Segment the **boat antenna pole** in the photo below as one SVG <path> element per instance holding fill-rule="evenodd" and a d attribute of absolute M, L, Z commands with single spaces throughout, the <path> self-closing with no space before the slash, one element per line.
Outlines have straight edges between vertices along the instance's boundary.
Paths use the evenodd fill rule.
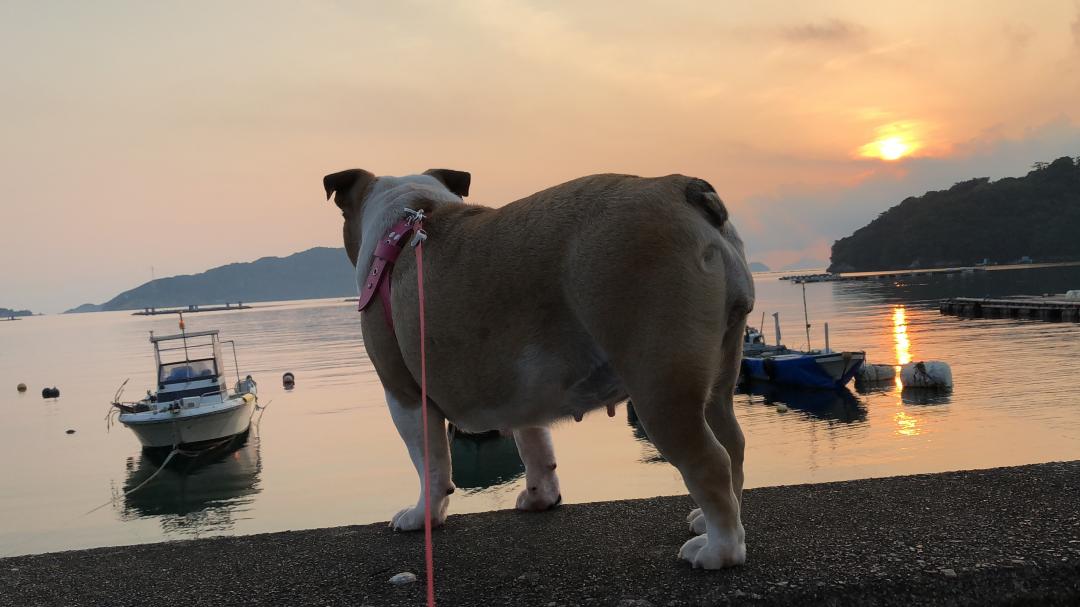
<path fill-rule="evenodd" d="M 185 361 L 190 361 L 188 351 L 188 347 L 186 339 L 186 333 L 184 320 L 182 311 L 179 311 L 179 327 L 181 331 L 182 335 L 183 342 L 185 354 Z"/>
<path fill-rule="evenodd" d="M 802 289 L 802 295 L 804 307 L 804 317 L 806 333 L 807 345 L 807 351 L 811 350 L 810 337 L 810 329 L 811 325 L 808 319 L 808 314 L 806 298 L 806 291 L 805 282 L 801 283 Z"/>

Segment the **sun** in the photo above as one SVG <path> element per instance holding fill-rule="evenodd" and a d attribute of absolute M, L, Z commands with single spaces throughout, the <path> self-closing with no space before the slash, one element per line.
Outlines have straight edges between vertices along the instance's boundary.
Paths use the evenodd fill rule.
<path fill-rule="evenodd" d="M 859 156 L 887 161 L 896 161 L 912 155 L 922 147 L 922 133 L 923 129 L 919 123 L 914 121 L 904 121 L 883 125 L 877 129 L 874 140 L 860 147 L 858 151 Z"/>
<path fill-rule="evenodd" d="M 910 146 L 905 143 L 898 137 L 892 137 L 876 142 L 882 159 L 891 161 L 896 160 L 904 156 L 909 150 Z"/>
<path fill-rule="evenodd" d="M 888 161 L 894 161 L 908 155 L 912 152 L 914 147 L 911 142 L 900 136 L 895 135 L 881 138 L 862 147 L 860 150 L 861 155 L 865 157 L 878 158 Z"/>

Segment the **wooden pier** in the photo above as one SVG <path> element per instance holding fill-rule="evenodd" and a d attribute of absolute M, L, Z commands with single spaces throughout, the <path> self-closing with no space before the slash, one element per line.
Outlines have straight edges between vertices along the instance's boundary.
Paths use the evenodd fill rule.
<path fill-rule="evenodd" d="M 1039 320 L 1057 322 L 1080 322 L 1080 299 L 1067 298 L 1063 295 L 1046 295 L 1042 296 L 1022 296 L 999 298 L 952 298 L 939 301 L 939 309 L 941 313 L 965 317 L 982 318 L 1010 318 Z"/>
<path fill-rule="evenodd" d="M 203 306 L 194 304 L 185 307 L 167 308 L 145 308 L 140 311 L 133 312 L 133 315 L 147 316 L 171 314 L 190 313 L 220 311 L 229 311 L 250 309 L 250 307 L 239 302 L 236 304 L 227 303 L 223 305 L 219 305 Z"/>

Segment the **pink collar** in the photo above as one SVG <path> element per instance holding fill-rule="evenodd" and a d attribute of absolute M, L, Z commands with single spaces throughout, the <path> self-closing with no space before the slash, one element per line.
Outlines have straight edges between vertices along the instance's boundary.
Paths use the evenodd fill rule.
<path fill-rule="evenodd" d="M 390 229 L 379 243 L 373 255 L 374 259 L 359 297 L 358 311 L 364 311 L 372 302 L 376 291 L 381 295 L 385 319 L 392 332 L 394 329 L 391 305 L 391 277 L 393 265 L 409 240 L 410 235 L 417 233 L 422 239 L 425 235 L 421 228 L 423 213 L 419 212 L 399 221 Z"/>

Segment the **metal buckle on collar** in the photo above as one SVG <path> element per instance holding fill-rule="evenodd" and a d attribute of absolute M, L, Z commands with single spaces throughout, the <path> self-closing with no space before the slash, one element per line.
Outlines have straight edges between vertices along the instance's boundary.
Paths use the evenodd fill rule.
<path fill-rule="evenodd" d="M 410 244 L 414 248 L 427 239 L 427 233 L 420 227 L 426 216 L 423 210 L 416 210 L 405 208 L 404 212 L 406 216 L 406 221 L 408 225 L 415 226 L 415 232 Z"/>

